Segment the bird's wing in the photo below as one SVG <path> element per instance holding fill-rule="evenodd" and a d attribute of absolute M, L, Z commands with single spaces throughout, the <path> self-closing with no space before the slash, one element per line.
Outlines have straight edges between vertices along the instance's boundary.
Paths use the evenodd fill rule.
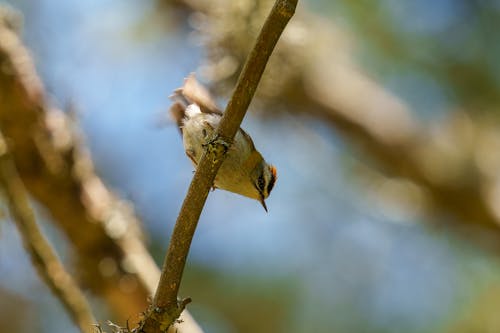
<path fill-rule="evenodd" d="M 208 90 L 197 81 L 193 73 L 191 73 L 185 80 L 183 86 L 175 90 L 169 98 L 174 102 L 170 108 L 170 113 L 173 118 L 182 132 L 182 126 L 185 115 L 186 108 L 191 104 L 197 104 L 200 108 L 201 112 L 222 115 L 223 113 L 214 101 Z"/>
<path fill-rule="evenodd" d="M 249 134 L 240 127 L 240 129 L 239 129 L 244 137 L 245 137 L 247 141 L 250 145 L 250 147 L 251 151 L 252 151 L 256 150 L 252 139 Z"/>
<path fill-rule="evenodd" d="M 182 86 L 181 90 L 182 95 L 189 101 L 196 104 L 200 107 L 201 111 L 207 113 L 213 113 L 221 115 L 223 113 L 217 105 L 208 90 L 197 81 L 193 72 L 185 79 L 183 87 Z"/>
<path fill-rule="evenodd" d="M 175 101 L 171 106 L 169 110 L 171 117 L 173 118 L 177 125 L 182 135 L 183 120 L 185 116 L 186 107 L 183 103 L 179 101 Z"/>

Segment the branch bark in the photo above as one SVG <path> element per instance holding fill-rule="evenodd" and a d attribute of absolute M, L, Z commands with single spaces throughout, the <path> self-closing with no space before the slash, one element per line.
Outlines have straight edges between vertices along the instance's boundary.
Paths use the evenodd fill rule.
<path fill-rule="evenodd" d="M 35 215 L 30 205 L 27 193 L 14 165 L 3 136 L 0 133 L 0 183 L 4 191 L 12 217 L 18 229 L 26 249 L 36 270 L 42 279 L 60 301 L 74 322 L 82 333 L 90 333 L 96 322 L 86 298 L 70 274 L 66 271 L 49 242 L 43 235 L 36 222 Z"/>
<path fill-rule="evenodd" d="M 228 148 L 231 144 L 248 108 L 269 58 L 284 29 L 295 11 L 297 0 L 277 0 L 272 9 L 243 68 L 229 103 L 213 138 L 209 144 L 199 163 L 176 222 L 163 266 L 162 272 L 152 307 L 148 311 L 141 328 L 142 332 L 162 332 L 173 323 L 190 299 L 178 300 L 178 292 L 191 242 L 202 210 L 217 173 L 224 159 Z"/>
<path fill-rule="evenodd" d="M 490 119 L 472 119 L 457 112 L 441 123 L 426 124 L 415 118 L 407 104 L 371 78 L 353 60 L 353 38 L 333 23 L 319 15 L 302 10 L 287 31 L 295 32 L 294 36 L 284 36 L 271 61 L 269 73 L 263 77 L 257 98 L 261 104 L 259 108 L 275 112 L 285 110 L 289 113 L 306 113 L 320 119 L 338 131 L 342 137 L 356 149 L 361 149 L 360 158 L 363 163 L 372 162 L 389 177 L 407 179 L 422 189 L 427 203 L 425 212 L 438 226 L 444 226 L 465 235 L 467 239 L 500 254 L 500 211 L 495 193 L 500 193 L 500 187 L 497 176 L 500 163 L 478 162 L 478 152 L 495 155 L 499 148 L 498 121 L 493 127 Z M 262 14 L 259 9 L 267 4 L 268 0 L 248 1 L 248 5 L 231 6 L 231 0 L 176 0 L 174 4 L 183 6 L 187 12 L 199 11 L 205 15 L 195 25 L 202 37 L 208 58 L 207 63 L 202 68 L 216 88 L 225 88 L 232 84 L 249 45 L 248 41 L 253 31 L 249 26 Z M 216 8 L 230 7 L 232 11 L 221 11 Z M 485 233 L 492 237 L 485 245 Z M 233 26 L 231 34 L 226 31 L 227 26 Z M 466 129 L 450 128 L 458 124 Z M 172 0 L 157 0 L 167 4 Z"/>
<path fill-rule="evenodd" d="M 141 312 L 148 304 L 148 298 L 153 294 L 159 279 L 160 271 L 142 241 L 138 220 L 130 207 L 116 198 L 95 173 L 90 157 L 81 144 L 69 119 L 62 111 L 51 108 L 46 103 L 44 90 L 27 50 L 23 45 L 11 21 L 12 12 L 0 6 L 0 128 L 11 148 L 12 158 L 26 189 L 34 199 L 41 203 L 51 215 L 51 221 L 66 235 L 74 257 L 78 283 L 105 301 L 113 315 L 113 321 L 130 321 L 132 325 L 137 318 L 130 318 L 131 314 Z M 198 333 L 202 331 L 186 310 L 181 317 L 184 322 L 182 327 L 176 327 L 178 332 Z"/>

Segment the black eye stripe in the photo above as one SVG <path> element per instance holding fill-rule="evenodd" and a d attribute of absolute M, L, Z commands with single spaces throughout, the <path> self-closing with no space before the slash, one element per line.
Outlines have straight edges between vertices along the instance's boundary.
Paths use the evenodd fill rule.
<path fill-rule="evenodd" d="M 258 188 L 262 193 L 264 190 L 265 183 L 264 178 L 262 174 L 258 179 L 258 183 L 257 184 Z"/>

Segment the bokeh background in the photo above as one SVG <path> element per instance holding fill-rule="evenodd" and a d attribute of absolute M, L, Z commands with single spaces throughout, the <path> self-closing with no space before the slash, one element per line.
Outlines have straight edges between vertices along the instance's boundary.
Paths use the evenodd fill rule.
<path fill-rule="evenodd" d="M 498 259 L 500 235 L 500 127 L 500 1 L 491 0 L 372 0 L 352 1 L 302 0 L 269 65 L 244 125 L 267 160 L 277 166 L 279 179 L 267 203 L 270 213 L 265 213 L 259 203 L 218 189 L 210 194 L 193 242 L 180 294 L 194 298 L 188 309 L 206 333 L 261 332 L 500 332 L 500 268 Z M 135 210 L 144 231 L 146 245 L 160 266 L 175 219 L 192 176 L 192 166 L 183 151 L 178 131 L 168 118 L 169 95 L 192 71 L 217 94 L 220 105 L 225 105 L 241 65 L 271 5 L 269 1 L 159 1 L 115 1 L 20 0 L 3 2 L 22 14 L 22 40 L 29 49 L 48 96 L 48 102 L 72 114 L 103 182 Z M 11 327 L 11 332 L 77 332 L 63 309 L 38 278 L 6 210 L 0 223 L 0 327 Z M 40 222 L 65 262 L 72 263 L 67 238 L 50 222 L 50 215 L 35 201 Z M 98 319 L 104 323 L 113 313 L 102 299 L 87 291 Z"/>

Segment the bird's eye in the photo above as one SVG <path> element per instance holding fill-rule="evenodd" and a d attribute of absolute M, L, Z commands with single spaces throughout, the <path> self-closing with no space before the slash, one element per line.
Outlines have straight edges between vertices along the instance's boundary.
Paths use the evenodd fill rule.
<path fill-rule="evenodd" d="M 262 192 L 264 191 L 265 183 L 265 181 L 263 175 L 261 175 L 260 177 L 259 175 L 257 186 L 259 191 Z"/>

